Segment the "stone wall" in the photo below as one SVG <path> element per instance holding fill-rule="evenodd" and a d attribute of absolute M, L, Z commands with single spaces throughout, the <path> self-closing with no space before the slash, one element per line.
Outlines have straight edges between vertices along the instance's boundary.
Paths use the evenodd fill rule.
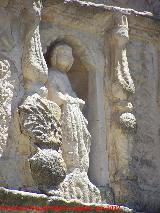
<path fill-rule="evenodd" d="M 78 1 L 67 1 L 66 5 L 57 4 L 56 6 L 48 1 L 45 4 L 41 28 L 42 42 L 45 51 L 45 43 L 50 44 L 54 34 L 58 34 L 57 38 L 68 39 L 71 44 L 76 40 L 81 41 L 82 46 L 84 42 L 89 55 L 92 60 L 96 61 L 94 72 L 90 66 L 89 79 L 91 78 L 91 84 L 88 82 L 90 92 L 88 98 L 88 112 L 89 124 L 92 135 L 92 143 L 90 155 L 90 163 L 89 174 L 92 181 L 101 188 L 109 203 L 115 201 L 119 203 L 128 205 L 139 210 L 148 209 L 152 206 L 154 210 L 159 208 L 157 204 L 158 190 L 154 191 L 154 184 L 150 182 L 153 178 L 153 168 L 158 172 L 158 154 L 149 146 L 153 146 L 152 141 L 158 140 L 158 109 L 156 92 L 158 87 L 158 82 L 156 82 L 158 78 L 158 46 L 154 44 L 159 43 L 159 34 L 158 27 L 155 31 L 155 26 L 159 25 L 157 21 L 152 20 L 153 16 L 149 13 L 139 13 L 138 17 L 133 16 L 139 12 L 126 10 L 123 14 L 134 13 L 127 16 L 129 29 L 129 40 L 126 46 L 126 56 L 128 69 L 134 85 L 135 91 L 131 92 L 126 92 L 116 78 L 113 76 L 115 55 L 114 51 L 118 51 L 119 45 L 111 42 L 112 32 L 115 25 L 116 14 L 112 16 L 110 12 L 112 8 L 103 7 L 103 5 L 97 6 L 91 4 L 85 7 L 85 3 Z M 136 119 L 136 125 L 133 131 L 124 130 L 119 125 L 117 119 L 117 115 L 112 113 L 118 110 L 120 114 L 124 112 L 130 113 L 132 111 Z M 112 79 L 117 85 L 117 89 L 112 84 Z M 143 11 L 144 7 L 139 7 L 139 11 Z M 57 18 L 63 13 L 63 19 Z M 117 102 L 115 98 L 116 97 L 121 100 L 121 102 Z M 104 114 L 105 109 L 106 121 L 103 120 Z M 144 114 L 145 106 L 148 113 Z M 81 13 L 78 12 L 78 8 L 81 8 Z M 143 53 L 141 44 L 145 49 Z M 113 129 L 110 127 L 114 121 Z M 97 104 L 93 106 L 95 99 Z M 71 21 L 73 26 L 68 25 Z M 93 86 L 94 79 L 97 80 Z M 155 149 L 158 150 L 158 143 Z M 94 46 L 97 45 L 96 52 Z M 152 178 L 148 178 L 150 173 Z M 89 26 L 92 21 L 92 27 Z M 158 184 L 156 181 L 156 190 Z M 92 10 L 92 14 L 88 11 Z M 152 199 L 148 197 L 152 195 Z M 87 39 L 89 34 L 89 41 Z M 97 90 L 98 97 L 95 90 Z M 157 162 L 157 165 L 153 162 Z"/>
<path fill-rule="evenodd" d="M 160 200 L 159 131 L 159 104 L 160 96 L 159 92 L 160 40 L 160 21 L 159 17 L 160 5 L 159 1 L 134 1 L 130 0 L 124 1 L 104 1 L 54 0 L 44 0 L 42 8 L 41 1 L 37 0 L 23 1 L 14 0 L 9 1 L 0 1 L 0 14 L 1 18 L 0 25 L 0 93 L 1 97 L 0 116 L 0 186 L 20 190 L 37 193 L 44 193 L 46 197 L 56 195 L 69 199 L 78 199 L 84 202 L 100 202 L 100 189 L 103 203 L 115 203 L 133 208 L 139 211 L 154 212 L 159 212 L 160 206 Z M 71 151 L 76 160 L 72 162 L 74 168 L 69 168 L 69 158 Z M 58 73 L 60 68 L 68 71 L 65 77 Z M 50 57 L 52 53 L 56 59 L 53 64 Z M 57 88 L 56 99 L 51 93 Z M 65 67 L 67 56 L 71 64 Z M 72 94 L 72 98 L 68 99 L 67 90 Z M 61 53 L 66 60 L 60 61 Z M 59 105 L 59 99 L 66 102 Z M 51 72 L 57 72 L 55 76 Z"/>

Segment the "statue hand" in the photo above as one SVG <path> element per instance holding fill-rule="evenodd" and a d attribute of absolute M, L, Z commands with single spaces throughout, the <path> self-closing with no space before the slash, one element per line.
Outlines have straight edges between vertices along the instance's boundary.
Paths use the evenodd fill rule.
<path fill-rule="evenodd" d="M 81 109 L 82 109 L 85 104 L 85 100 L 84 102 L 83 100 L 76 97 L 77 98 L 67 95 L 65 95 L 63 99 L 65 103 L 66 102 L 70 101 L 68 102 L 75 104 L 73 103 L 78 103 Z"/>
<path fill-rule="evenodd" d="M 81 99 L 77 98 L 77 100 L 79 104 L 81 110 L 82 110 L 85 104 L 85 103 L 86 102 Z"/>
<path fill-rule="evenodd" d="M 84 105 L 85 105 L 85 101 L 84 101 L 81 99 L 77 98 L 79 103 L 79 104 Z"/>

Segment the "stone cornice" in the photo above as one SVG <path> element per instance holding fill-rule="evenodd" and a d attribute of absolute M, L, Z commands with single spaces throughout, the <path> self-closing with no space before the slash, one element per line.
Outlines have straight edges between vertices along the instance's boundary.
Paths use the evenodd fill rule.
<path fill-rule="evenodd" d="M 101 33 L 110 31 L 113 27 L 113 23 L 111 23 L 112 18 L 111 17 L 117 14 L 124 14 L 128 17 L 129 23 L 129 27 L 131 34 L 143 39 L 143 38 L 149 40 L 150 38 L 156 42 L 160 40 L 160 19 L 149 12 L 139 12 L 132 9 L 127 9 L 118 7 L 110 6 L 77 0 L 46 0 L 44 3 L 44 7 L 42 15 L 42 19 L 59 25 L 64 25 L 70 28 L 74 27 L 82 29 L 79 30 L 84 30 L 93 33 L 97 33 L 97 32 Z M 70 24 L 72 20 L 72 27 Z M 145 33 L 143 33 L 146 32 L 146 36 Z"/>
<path fill-rule="evenodd" d="M 154 15 L 150 12 L 144 11 L 145 12 L 140 12 L 133 9 L 124 8 L 113 6 L 107 6 L 103 4 L 98 4 L 90 2 L 87 2 L 79 0 L 65 0 L 64 3 L 67 4 L 73 4 L 77 6 L 83 7 L 95 10 L 105 11 L 112 12 L 116 12 L 121 13 L 126 15 L 130 15 L 134 14 L 133 15 L 146 17 L 157 20 L 160 20 L 160 17 Z"/>

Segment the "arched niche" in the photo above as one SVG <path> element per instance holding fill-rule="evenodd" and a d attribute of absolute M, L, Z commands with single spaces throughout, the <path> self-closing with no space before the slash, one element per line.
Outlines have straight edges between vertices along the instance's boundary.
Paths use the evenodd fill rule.
<path fill-rule="evenodd" d="M 73 89 L 76 93 L 78 97 L 84 100 L 86 104 L 85 105 L 83 109 L 83 112 L 87 119 L 88 115 L 88 109 L 89 105 L 88 100 L 89 88 L 89 71 L 93 70 L 94 68 L 94 66 L 90 60 L 90 55 L 88 52 L 88 51 L 80 41 L 76 38 L 72 36 L 68 36 L 61 38 L 57 38 L 52 41 L 46 49 L 47 50 L 44 54 L 48 67 L 50 67 L 49 56 L 50 58 L 50 52 L 53 47 L 58 43 L 64 43 L 69 45 L 72 49 L 73 50 L 74 62 L 69 72 L 67 73 L 71 83 Z"/>
<path fill-rule="evenodd" d="M 104 81 L 103 74 L 100 69 L 101 65 L 101 57 L 97 62 L 97 58 L 101 56 L 99 56 L 99 52 L 95 53 L 94 46 L 82 42 L 82 38 L 77 38 L 77 35 L 70 35 L 64 36 L 64 32 L 54 33 L 53 29 L 53 36 L 47 36 L 43 34 L 43 48 L 45 57 L 47 62 L 49 50 L 58 42 L 63 42 L 67 44 L 72 47 L 73 53 L 75 60 L 73 65 L 68 75 L 70 79 L 73 89 L 77 94 L 78 97 L 86 101 L 86 104 L 83 110 L 83 112 L 88 121 L 88 128 L 92 136 L 92 140 L 90 152 L 90 157 L 89 170 L 88 174 L 91 181 L 97 186 L 105 186 L 108 182 L 108 164 L 106 146 L 106 126 L 105 121 L 104 93 L 103 87 Z M 56 34 L 63 34 L 63 36 L 59 36 Z"/>

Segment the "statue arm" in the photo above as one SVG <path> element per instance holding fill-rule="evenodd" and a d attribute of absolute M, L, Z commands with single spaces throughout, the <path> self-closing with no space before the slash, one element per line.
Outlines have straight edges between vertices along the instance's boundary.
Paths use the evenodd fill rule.
<path fill-rule="evenodd" d="M 60 106 L 64 104 L 66 102 L 68 101 L 66 100 L 73 100 L 73 102 L 78 102 L 80 104 L 80 108 L 82 109 L 85 103 L 83 100 L 78 98 L 75 93 L 71 94 L 71 95 L 65 92 L 62 92 L 58 86 L 54 85 L 49 83 L 48 86 L 48 99 L 54 102 Z"/>
<path fill-rule="evenodd" d="M 60 106 L 63 105 L 66 100 L 66 96 L 59 90 L 58 91 L 57 87 L 52 84 L 48 83 L 48 99 L 54 102 Z"/>
<path fill-rule="evenodd" d="M 74 101 L 79 103 L 80 105 L 81 110 L 85 104 L 85 103 L 86 102 L 81 99 L 77 97 L 77 95 L 72 88 L 70 81 L 67 75 L 65 75 L 65 91 L 67 98 L 75 100 L 73 101 L 74 103 Z"/>
<path fill-rule="evenodd" d="M 55 71 L 51 71 L 49 74 L 48 83 L 47 81 L 48 94 L 48 98 L 59 105 L 60 106 L 64 104 L 67 100 L 72 100 L 73 102 L 77 102 L 79 103 L 81 108 L 84 106 L 85 102 L 81 99 L 78 98 L 76 94 L 73 90 L 71 86 L 71 84 L 67 76 Z"/>

